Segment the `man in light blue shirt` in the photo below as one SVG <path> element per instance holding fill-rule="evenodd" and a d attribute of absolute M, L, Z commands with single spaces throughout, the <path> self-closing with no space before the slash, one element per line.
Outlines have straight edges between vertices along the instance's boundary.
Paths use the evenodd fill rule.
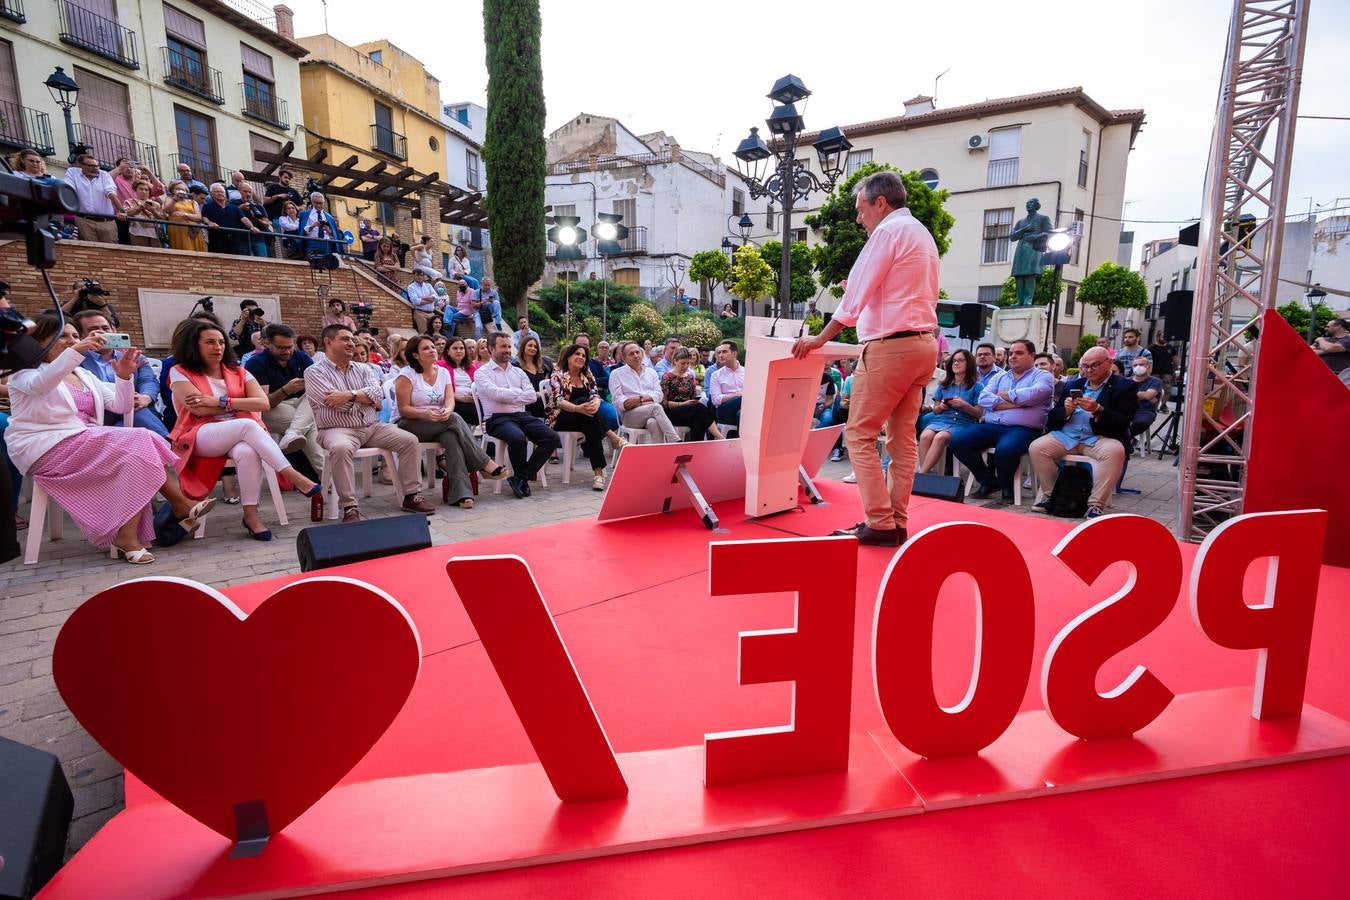
<path fill-rule="evenodd" d="M 662 357 L 655 365 L 655 369 L 658 377 L 663 377 L 665 374 L 673 369 L 673 360 L 675 352 L 681 348 L 681 341 L 677 338 L 669 338 L 666 342 Z"/>
<path fill-rule="evenodd" d="M 982 388 L 988 388 L 988 382 L 994 377 L 1006 371 L 995 363 L 995 346 L 990 343 L 982 343 L 976 346 L 975 354 L 977 379 Z"/>
<path fill-rule="evenodd" d="M 522 339 L 526 336 L 534 337 L 540 344 L 542 349 L 542 341 L 537 331 L 530 329 L 527 316 L 520 316 L 518 319 L 518 329 L 512 333 L 512 356 L 518 355 Z"/>
<path fill-rule="evenodd" d="M 168 430 L 152 406 L 153 398 L 158 390 L 158 382 L 148 360 L 143 357 L 133 377 L 135 407 L 132 424 L 147 429 L 168 440 Z M 116 376 L 111 363 L 120 357 L 121 351 L 106 350 L 100 351 L 87 351 L 81 365 L 101 381 L 111 384 L 115 383 Z M 73 317 L 75 325 L 82 338 L 95 333 L 109 333 L 113 331 L 105 316 L 97 310 L 84 310 Z M 123 425 L 124 416 L 118 414 L 105 412 L 104 425 Z"/>
<path fill-rule="evenodd" d="M 979 399 L 984 414 L 980 423 L 966 427 L 953 435 L 950 446 L 956 458 L 974 474 L 980 486 L 969 495 L 974 499 L 985 499 L 1000 490 L 1004 501 L 1013 499 L 1013 488 L 1020 461 L 1032 442 L 1041 435 L 1054 400 L 1054 379 L 1050 372 L 1034 367 L 1035 346 L 1030 340 L 1013 341 L 1007 352 L 1008 370 L 990 377 Z M 994 447 L 994 466 L 990 467 L 984 460 L 983 451 Z"/>

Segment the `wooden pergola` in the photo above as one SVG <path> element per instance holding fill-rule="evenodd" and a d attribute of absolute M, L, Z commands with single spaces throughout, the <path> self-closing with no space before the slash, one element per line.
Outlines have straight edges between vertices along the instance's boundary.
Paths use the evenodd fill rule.
<path fill-rule="evenodd" d="M 328 150 L 321 147 L 308 157 L 293 156 L 294 142 L 288 142 L 276 153 L 257 151 L 254 156 L 264 165 L 256 171 L 241 170 L 246 179 L 264 184 L 274 179 L 274 173 L 282 166 L 309 173 L 323 193 L 371 203 L 386 203 L 413 208 L 413 217 L 420 218 L 420 197 L 423 192 L 437 194 L 440 199 L 440 221 L 447 225 L 487 228 L 487 215 L 481 205 L 482 194 L 461 189 L 440 180 L 437 172 L 422 174 L 407 166 L 390 172 L 388 162 L 378 161 L 363 170 L 355 168 L 360 158 L 354 154 L 337 164 L 328 161 Z"/>

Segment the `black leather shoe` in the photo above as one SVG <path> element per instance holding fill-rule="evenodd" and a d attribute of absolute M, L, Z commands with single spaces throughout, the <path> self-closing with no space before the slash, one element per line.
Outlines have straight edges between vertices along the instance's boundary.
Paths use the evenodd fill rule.
<path fill-rule="evenodd" d="M 992 484 L 979 484 L 976 489 L 969 494 L 970 499 L 985 499 L 1001 491 L 997 483 Z"/>
<path fill-rule="evenodd" d="M 513 475 L 506 479 L 508 485 L 516 498 L 523 498 L 528 496 L 528 483 L 523 479 Z"/>
<path fill-rule="evenodd" d="M 859 530 L 867 527 L 865 521 L 856 524 L 845 528 L 837 529 L 831 532 L 831 536 L 856 536 Z"/>
<path fill-rule="evenodd" d="M 905 530 L 897 529 L 877 530 L 864 525 L 855 532 L 859 544 L 865 545 L 891 547 L 900 547 L 907 538 Z"/>

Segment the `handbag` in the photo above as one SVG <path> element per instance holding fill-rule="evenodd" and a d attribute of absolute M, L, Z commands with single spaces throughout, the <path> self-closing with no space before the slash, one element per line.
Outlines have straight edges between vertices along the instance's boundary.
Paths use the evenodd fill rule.
<path fill-rule="evenodd" d="M 153 522 L 156 544 L 161 547 L 171 547 L 182 541 L 189 533 L 180 525 L 170 503 L 164 503 L 154 513 Z"/>

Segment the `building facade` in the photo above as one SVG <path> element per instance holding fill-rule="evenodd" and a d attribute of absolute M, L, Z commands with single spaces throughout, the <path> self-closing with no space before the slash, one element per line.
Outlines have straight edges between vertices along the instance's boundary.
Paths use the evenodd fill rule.
<path fill-rule="evenodd" d="M 949 250 L 942 263 L 941 286 L 953 302 L 994 302 L 1009 274 L 1014 247 L 1007 238 L 1015 222 L 1026 216 L 1025 203 L 1034 196 L 1058 228 L 1076 225 L 1081 235 L 1070 263 L 1064 267 L 1065 288 L 1058 315 L 1057 344 L 1072 346 L 1083 332 L 1100 327 L 1094 315 L 1075 300 L 1082 278 L 1103 262 L 1116 260 L 1121 240 L 1120 222 L 1129 152 L 1144 121 L 1143 110 L 1108 110 L 1087 96 L 1079 87 L 936 109 L 931 97 L 919 96 L 906 102 L 904 115 L 841 126 L 853 144 L 845 176 L 869 161 L 887 163 L 902 171 L 916 171 L 932 187 L 950 192 L 945 207 L 954 217 Z M 781 222 L 758 200 L 753 237 L 757 240 L 780 234 Z M 813 244 L 819 237 L 804 225 L 802 211 L 793 211 L 797 235 Z M 822 310 L 832 310 L 838 302 L 825 291 L 818 302 Z M 825 196 L 812 195 L 810 209 L 818 208 Z M 819 171 L 814 154 L 806 147 L 813 170 Z M 800 143 L 808 146 L 817 135 L 805 134 Z"/>
<path fill-rule="evenodd" d="M 482 158 L 482 146 L 485 135 L 487 109 L 481 105 L 466 101 L 443 104 L 441 120 L 446 129 L 445 152 L 445 180 L 470 191 L 487 193 L 486 174 Z M 466 247 L 469 256 L 471 272 L 478 277 L 490 273 L 490 236 L 486 228 L 455 226 L 447 236 L 450 243 Z"/>
<path fill-rule="evenodd" d="M 66 165 L 71 143 L 88 147 L 106 167 L 125 155 L 167 179 L 180 163 L 188 163 L 201 181 L 227 180 L 231 171 L 252 165 L 255 150 L 279 150 L 298 120 L 301 102 L 299 61 L 307 51 L 293 40 L 291 9 L 281 5 L 269 10 L 251 0 L 178 0 L 174 2 L 113 0 L 0 0 L 0 147 L 7 152 L 30 146 L 50 157 L 49 171 L 59 175 Z M 58 66 L 78 84 L 71 135 L 67 135 L 61 108 L 43 82 Z"/>

